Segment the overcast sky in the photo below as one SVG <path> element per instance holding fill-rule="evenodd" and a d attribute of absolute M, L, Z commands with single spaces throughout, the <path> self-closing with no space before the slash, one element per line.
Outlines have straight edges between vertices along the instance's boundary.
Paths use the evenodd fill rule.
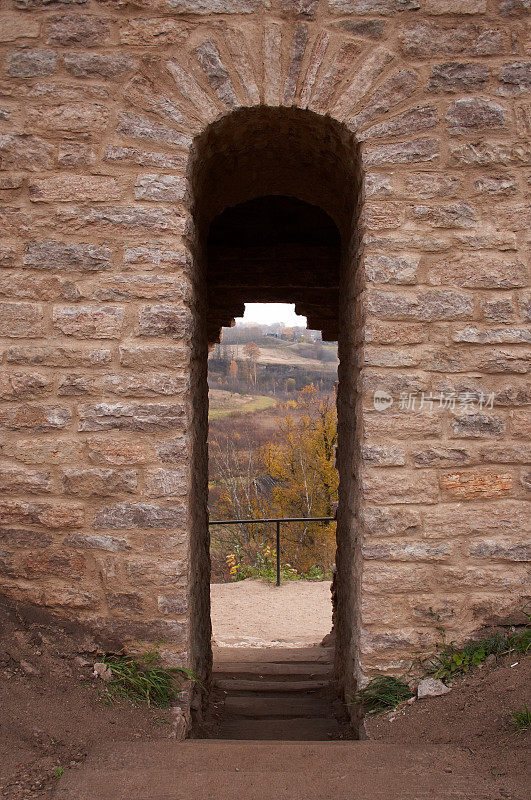
<path fill-rule="evenodd" d="M 279 322 L 283 323 L 288 327 L 306 327 L 306 317 L 295 315 L 295 304 L 275 303 L 246 303 L 244 317 L 236 318 L 236 324 L 249 323 L 271 324 Z"/>

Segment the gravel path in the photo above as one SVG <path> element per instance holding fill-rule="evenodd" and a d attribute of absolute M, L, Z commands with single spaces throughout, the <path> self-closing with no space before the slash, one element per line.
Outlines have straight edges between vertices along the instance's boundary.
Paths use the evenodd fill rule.
<path fill-rule="evenodd" d="M 329 581 L 291 581 L 279 587 L 253 579 L 232 583 L 211 585 L 211 612 L 214 643 L 219 646 L 248 647 L 281 646 L 305 646 L 319 643 L 331 628 L 331 598 Z"/>

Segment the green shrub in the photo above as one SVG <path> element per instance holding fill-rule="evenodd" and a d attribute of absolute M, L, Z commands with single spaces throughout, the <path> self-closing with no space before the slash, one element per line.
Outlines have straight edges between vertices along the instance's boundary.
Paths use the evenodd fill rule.
<path fill-rule="evenodd" d="M 365 711 L 370 714 L 375 714 L 390 710 L 406 700 L 414 696 L 408 684 L 397 678 L 389 676 L 379 676 L 372 679 L 365 688 L 358 691 L 352 698 L 351 704 L 359 704 L 363 706 Z"/>
<path fill-rule="evenodd" d="M 151 650 L 144 652 L 139 659 L 129 655 L 108 655 L 103 660 L 112 673 L 112 678 L 107 685 L 107 692 L 110 699 L 121 697 L 128 699 L 135 705 L 145 704 L 165 708 L 169 707 L 176 696 L 185 680 L 197 680 L 191 671 L 182 667 L 169 667 L 155 666 L 160 660 L 160 650 L 158 646 Z"/>

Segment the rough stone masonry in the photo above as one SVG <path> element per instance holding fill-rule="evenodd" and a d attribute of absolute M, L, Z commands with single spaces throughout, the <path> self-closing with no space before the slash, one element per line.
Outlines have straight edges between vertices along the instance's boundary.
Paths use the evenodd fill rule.
<path fill-rule="evenodd" d="M 309 170 L 331 154 L 333 135 L 352 142 L 352 164 L 334 154 L 337 175 L 357 175 L 344 191 L 357 192 L 350 317 L 342 329 L 351 349 L 343 379 L 352 461 L 341 468 L 350 523 L 341 563 L 344 626 L 351 627 L 341 656 L 344 686 L 373 671 L 400 671 L 437 641 L 435 613 L 452 639 L 461 640 L 493 617 L 502 617 L 524 603 L 528 573 L 529 406 L 528 359 L 530 306 L 527 257 L 531 108 L 527 0 L 0 0 L 0 574 L 2 594 L 29 612 L 38 607 L 122 644 L 162 641 L 165 657 L 208 674 L 208 555 L 194 538 L 206 518 L 206 497 L 197 491 L 207 464 L 197 456 L 197 441 L 206 435 L 206 401 L 196 391 L 205 364 L 197 342 L 205 325 L 198 192 L 214 196 L 221 211 L 236 145 L 225 146 L 215 131 L 235 118 L 230 140 L 250 149 L 265 135 L 245 110 L 274 108 L 280 121 L 295 109 L 313 126 L 305 158 Z M 202 177 L 196 153 L 227 169 L 215 186 Z M 279 140 L 297 143 L 296 117 Z"/>

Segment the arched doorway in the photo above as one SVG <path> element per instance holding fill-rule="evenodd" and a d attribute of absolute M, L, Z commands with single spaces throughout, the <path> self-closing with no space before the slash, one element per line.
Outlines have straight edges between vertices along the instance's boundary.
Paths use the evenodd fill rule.
<path fill-rule="evenodd" d="M 309 326 L 321 330 L 324 338 L 338 341 L 339 358 L 338 419 L 338 464 L 340 479 L 337 537 L 337 593 L 335 675 L 343 692 L 350 690 L 355 682 L 357 656 L 357 475 L 356 420 L 358 415 L 356 387 L 358 369 L 357 352 L 361 328 L 357 299 L 363 284 L 357 272 L 361 177 L 356 143 L 347 129 L 332 119 L 296 109 L 258 107 L 236 111 L 210 126 L 196 141 L 190 176 L 194 228 L 189 242 L 194 255 L 193 286 L 194 335 L 191 376 L 194 407 L 193 446 L 193 501 L 191 575 L 192 662 L 202 679 L 208 681 L 211 665 L 209 598 L 209 546 L 207 500 L 207 422 L 208 392 L 206 374 L 208 347 L 218 339 L 221 329 L 242 313 L 244 301 L 295 302 L 297 312 L 307 317 Z"/>

